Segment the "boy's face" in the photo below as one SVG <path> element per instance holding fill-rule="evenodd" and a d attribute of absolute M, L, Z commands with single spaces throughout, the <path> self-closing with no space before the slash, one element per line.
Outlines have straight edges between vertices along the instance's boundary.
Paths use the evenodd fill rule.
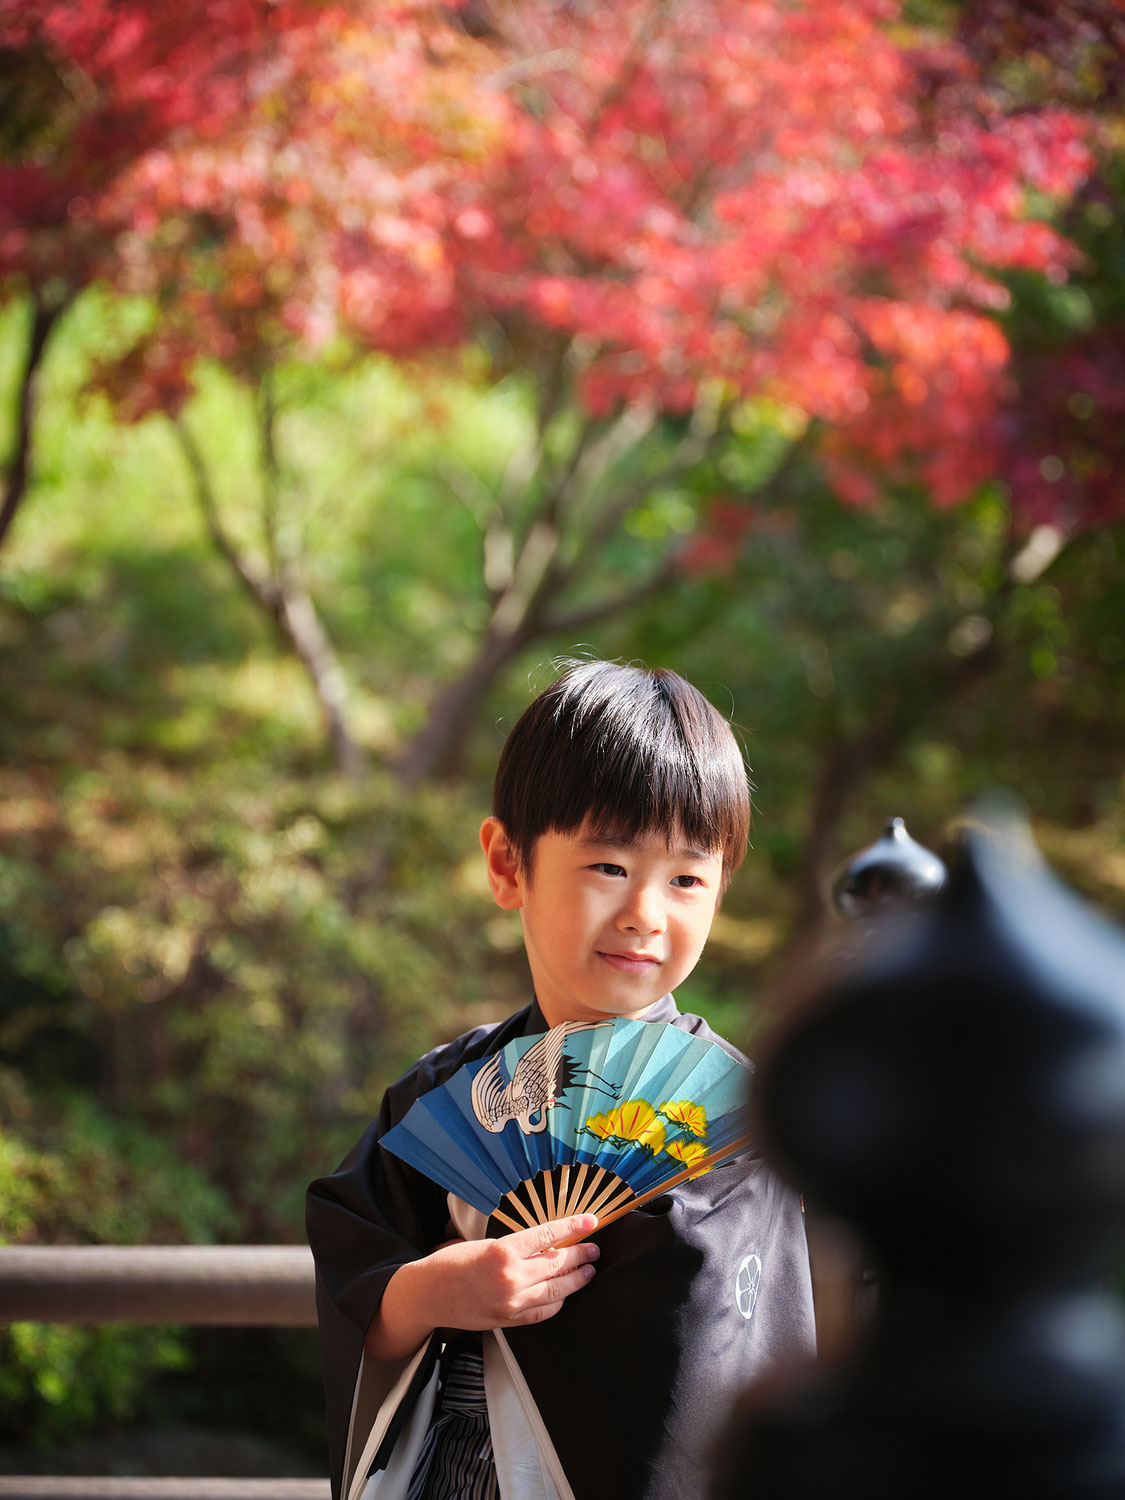
<path fill-rule="evenodd" d="M 722 864 L 720 853 L 691 849 L 676 835 L 669 848 L 662 834 L 647 834 L 628 844 L 598 841 L 582 830 L 570 833 L 547 832 L 535 842 L 531 873 L 516 867 L 503 824 L 491 817 L 482 825 L 481 837 L 494 896 L 500 907 L 519 910 L 536 995 L 548 1025 L 613 1017 L 638 1018 L 691 972 L 701 953 L 712 923 L 721 890 Z"/>

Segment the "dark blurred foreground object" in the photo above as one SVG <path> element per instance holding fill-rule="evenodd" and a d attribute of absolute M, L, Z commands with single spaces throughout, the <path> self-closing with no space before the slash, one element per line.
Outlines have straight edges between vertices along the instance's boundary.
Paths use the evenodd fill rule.
<path fill-rule="evenodd" d="M 832 885 L 832 902 L 839 914 L 850 919 L 862 918 L 904 908 L 933 898 L 945 884 L 948 872 L 941 859 L 910 836 L 901 817 L 887 819 L 882 836 L 846 861 L 834 878 Z"/>
<path fill-rule="evenodd" d="M 932 905 L 891 921 L 780 1030 L 760 1062 L 754 1107 L 764 1152 L 814 1207 L 853 1224 L 872 1252 L 880 1276 L 880 1307 L 861 1345 L 844 1365 L 749 1392 L 720 1457 L 716 1500 L 878 1500 L 978 1500 L 1118 1500 L 1125 1495 L 1125 1323 L 1114 1301 L 1093 1288 L 1125 1230 L 1125 937 L 1088 910 L 1049 874 L 1023 828 L 1009 818 L 966 835 L 950 883 Z"/>
<path fill-rule="evenodd" d="M 849 940 L 846 948 L 852 952 L 874 938 L 883 919 L 932 900 L 945 885 L 949 874 L 940 857 L 910 837 L 902 817 L 887 818 L 881 837 L 843 862 L 832 881 L 831 901 L 838 914 L 852 924 L 854 942 Z M 861 1244 L 844 1223 L 812 1210 L 806 1214 L 806 1230 L 812 1275 L 819 1358 L 834 1362 L 852 1350 L 858 1331 L 871 1317 L 874 1290 L 870 1267 L 866 1265 Z M 836 933 L 835 949 L 844 947 Z"/>

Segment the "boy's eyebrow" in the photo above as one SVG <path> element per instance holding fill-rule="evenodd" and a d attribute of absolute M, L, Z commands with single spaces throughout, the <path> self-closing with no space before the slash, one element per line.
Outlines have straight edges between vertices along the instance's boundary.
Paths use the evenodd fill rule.
<path fill-rule="evenodd" d="M 638 846 L 639 840 L 632 838 L 615 837 L 611 835 L 602 837 L 594 836 L 583 837 L 579 841 L 579 846 L 584 849 L 607 848 L 623 850 L 629 850 Z M 691 847 L 674 848 L 669 846 L 669 856 L 675 859 L 705 862 L 712 859 L 721 857 L 721 852 L 717 850 L 704 850 Z"/>

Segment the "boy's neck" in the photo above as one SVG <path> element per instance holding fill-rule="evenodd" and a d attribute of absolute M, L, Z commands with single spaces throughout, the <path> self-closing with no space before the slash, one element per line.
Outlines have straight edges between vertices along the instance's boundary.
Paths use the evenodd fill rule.
<path fill-rule="evenodd" d="M 536 996 L 532 1008 L 533 1018 L 537 1012 L 547 1029 L 568 1022 L 611 1022 L 618 1019 L 625 1019 L 645 1021 L 667 1021 L 679 1014 L 674 995 L 669 992 L 641 1011 L 627 1016 L 605 1013 L 557 1014 L 554 1007 L 543 1007 Z"/>

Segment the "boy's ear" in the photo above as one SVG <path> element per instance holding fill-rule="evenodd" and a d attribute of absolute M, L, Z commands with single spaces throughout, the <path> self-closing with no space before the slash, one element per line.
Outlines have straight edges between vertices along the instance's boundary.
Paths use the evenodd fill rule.
<path fill-rule="evenodd" d="M 490 816 L 481 824 L 480 841 L 484 852 L 489 883 L 497 905 L 506 910 L 514 910 L 523 906 L 523 885 L 514 851 L 509 841 L 505 825 L 496 817 Z"/>

